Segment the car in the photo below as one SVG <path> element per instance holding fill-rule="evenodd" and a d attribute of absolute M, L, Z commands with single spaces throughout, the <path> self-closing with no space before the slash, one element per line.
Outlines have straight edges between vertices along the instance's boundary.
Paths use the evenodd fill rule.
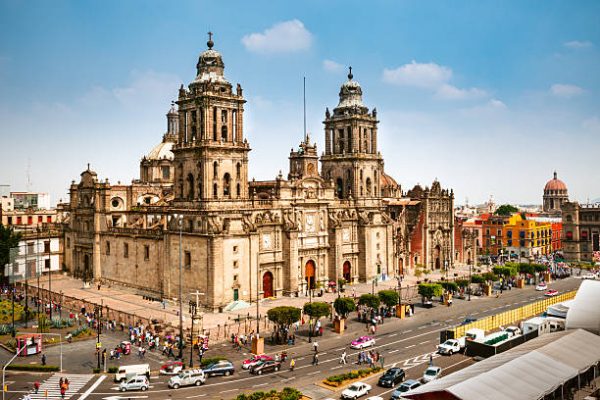
<path fill-rule="evenodd" d="M 581 275 L 580 278 L 583 279 L 589 279 L 593 280 L 597 279 L 597 275 L 596 274 L 586 273 L 588 274 Z"/>
<path fill-rule="evenodd" d="M 538 284 L 535 289 L 537 291 L 543 291 L 548 289 L 547 284 L 544 282 L 542 282 Z"/>
<path fill-rule="evenodd" d="M 383 397 L 377 396 L 371 396 L 365 399 L 366 400 L 384 400 Z"/>
<path fill-rule="evenodd" d="M 553 289 L 548 289 L 544 294 L 545 296 L 550 297 L 556 296 L 558 293 L 558 291 Z"/>
<path fill-rule="evenodd" d="M 409 379 L 404 382 L 397 387 L 392 394 L 391 398 L 392 400 L 396 400 L 401 398 L 403 394 L 420 386 L 422 384 L 418 381 L 413 379 Z"/>
<path fill-rule="evenodd" d="M 361 382 L 355 382 L 346 389 L 341 393 L 341 399 L 356 399 L 365 395 L 369 393 L 372 388 L 369 384 Z"/>
<path fill-rule="evenodd" d="M 254 374 L 261 375 L 265 372 L 279 371 L 281 367 L 281 363 L 280 361 L 270 360 L 266 360 L 266 361 L 259 363 L 256 365 L 250 368 L 250 373 Z"/>
<path fill-rule="evenodd" d="M 254 366 L 265 361 L 272 361 L 273 357 L 266 355 L 260 355 L 258 356 L 254 356 L 249 359 L 244 360 L 242 363 L 242 368 L 245 369 L 249 369 Z"/>
<path fill-rule="evenodd" d="M 207 367 L 203 368 L 203 370 L 206 376 L 209 377 L 217 375 L 221 375 L 228 376 L 234 374 L 235 370 L 233 363 L 227 360 L 222 360 L 209 364 Z"/>
<path fill-rule="evenodd" d="M 182 371 L 176 375 L 171 377 L 168 382 L 169 388 L 176 389 L 183 386 L 190 386 L 194 385 L 199 386 L 204 384 L 206 380 L 205 375 L 202 369 L 193 369 Z"/>
<path fill-rule="evenodd" d="M 515 326 L 508 326 L 503 330 L 509 334 L 509 337 L 517 336 L 522 334 L 522 332 L 520 328 Z"/>
<path fill-rule="evenodd" d="M 378 381 L 378 385 L 384 387 L 392 387 L 401 382 L 405 379 L 405 372 L 403 369 L 394 367 L 389 369 L 380 377 Z"/>
<path fill-rule="evenodd" d="M 171 361 L 162 365 L 159 372 L 164 375 L 175 375 L 179 373 L 179 372 L 183 370 L 183 363 L 180 361 Z"/>
<path fill-rule="evenodd" d="M 133 390 L 139 390 L 144 391 L 148 390 L 149 386 L 149 381 L 147 377 L 142 375 L 137 375 L 119 384 L 119 390 L 122 392 Z"/>
<path fill-rule="evenodd" d="M 473 322 L 477 321 L 477 318 L 468 316 L 470 317 L 466 317 L 461 323 L 460 326 L 466 325 Z"/>
<path fill-rule="evenodd" d="M 427 383 L 436 379 L 441 375 L 442 369 L 441 367 L 437 366 L 429 366 L 425 371 L 422 379 L 423 383 Z"/>
<path fill-rule="evenodd" d="M 362 336 L 358 338 L 351 342 L 351 346 L 349 346 L 353 349 L 360 349 L 371 346 L 375 345 L 375 340 L 373 337 L 367 336 Z"/>

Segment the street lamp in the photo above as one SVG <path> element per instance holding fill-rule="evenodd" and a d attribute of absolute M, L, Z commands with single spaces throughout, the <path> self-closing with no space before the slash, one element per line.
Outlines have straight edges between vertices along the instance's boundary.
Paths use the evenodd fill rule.
<path fill-rule="evenodd" d="M 471 301 L 471 291 L 472 269 L 472 262 L 469 262 L 469 278 L 468 295 L 468 301 Z"/>
<path fill-rule="evenodd" d="M 193 342 L 194 326 L 194 320 L 196 316 L 197 312 L 197 305 L 196 301 L 190 300 L 189 303 L 189 312 L 191 316 L 191 326 L 190 337 L 191 341 L 190 352 L 190 365 L 189 363 L 190 368 L 193 368 L 193 350 L 194 346 Z"/>
<path fill-rule="evenodd" d="M 103 305 L 95 305 L 94 308 L 94 315 L 96 320 L 97 328 L 97 341 L 96 345 L 97 359 L 97 365 L 98 371 L 101 367 L 101 354 L 100 347 L 101 349 L 100 342 L 101 329 L 102 323 L 101 324 L 102 315 L 102 311 Z"/>

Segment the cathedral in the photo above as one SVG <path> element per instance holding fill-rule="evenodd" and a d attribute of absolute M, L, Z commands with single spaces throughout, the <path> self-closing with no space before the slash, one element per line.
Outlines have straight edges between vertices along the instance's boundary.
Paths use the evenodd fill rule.
<path fill-rule="evenodd" d="M 417 186 L 404 194 L 400 185 L 384 170 L 384 159 L 378 147 L 378 113 L 363 103 L 363 90 L 351 73 L 341 86 L 337 107 L 325 110 L 324 123 L 325 148 L 320 158 L 315 144 L 307 134 L 289 154 L 289 170 L 286 177 L 280 171 L 272 181 L 248 180 L 250 146 L 244 131 L 244 98 L 241 84 L 234 86 L 225 77 L 223 59 L 210 37 L 206 49 L 200 54 L 195 78 L 189 85 L 180 87 L 178 97 L 167 114 L 167 131 L 160 142 L 140 163 L 140 178 L 127 185 L 100 181 L 89 166 L 70 187 L 70 203 L 61 205 L 64 228 L 64 264 L 69 273 L 89 283 L 93 281 L 132 287 L 150 298 L 178 298 L 181 283 L 183 296 L 196 291 L 203 293 L 203 307 L 217 311 L 237 300 L 254 301 L 258 298 L 307 295 L 309 289 L 326 288 L 342 279 L 349 283 L 391 279 L 414 273 L 416 269 L 441 270 L 454 268 L 454 194 L 435 181 L 430 187 Z"/>

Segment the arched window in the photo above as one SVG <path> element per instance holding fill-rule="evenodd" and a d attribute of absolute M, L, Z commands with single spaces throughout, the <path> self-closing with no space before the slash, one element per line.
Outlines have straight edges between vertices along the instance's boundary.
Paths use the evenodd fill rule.
<path fill-rule="evenodd" d="M 338 178 L 336 181 L 336 194 L 339 199 L 343 199 L 343 182 L 342 178 Z"/>
<path fill-rule="evenodd" d="M 241 195 L 241 187 L 240 183 L 237 183 L 236 188 L 236 196 L 239 198 Z"/>
<path fill-rule="evenodd" d="M 197 181 L 197 185 L 198 189 L 197 196 L 198 198 L 202 198 L 203 197 L 203 193 L 202 178 L 201 174 L 198 174 Z"/>
<path fill-rule="evenodd" d="M 194 178 L 192 174 L 190 173 L 188 176 L 188 199 L 191 200 L 194 198 L 194 188 L 195 190 L 194 183 Z"/>
<path fill-rule="evenodd" d="M 573 232 L 571 231 L 567 231 L 566 234 L 566 239 L 568 240 L 572 240 L 573 238 Z"/>
<path fill-rule="evenodd" d="M 218 187 L 217 183 L 214 183 L 213 186 L 213 197 L 216 198 L 218 197 Z"/>
<path fill-rule="evenodd" d="M 218 163 L 216 160 L 213 164 L 213 178 L 216 179 L 217 179 L 218 175 Z"/>
<path fill-rule="evenodd" d="M 573 221 L 573 219 L 571 215 L 567 215 L 566 217 L 566 221 L 569 223 L 572 223 Z"/>
<path fill-rule="evenodd" d="M 367 196 L 371 196 L 372 194 L 372 183 L 370 178 L 368 177 L 366 180 L 366 194 Z"/>
<path fill-rule="evenodd" d="M 238 179 L 239 180 L 241 176 L 241 163 L 238 162 L 236 165 L 236 179 Z"/>
<path fill-rule="evenodd" d="M 221 140 L 223 141 L 227 141 L 227 126 L 225 125 L 224 124 L 221 128 Z"/>
<path fill-rule="evenodd" d="M 213 136 L 213 140 L 217 141 L 217 108 L 215 107 L 213 107 L 213 122 L 212 126 Z"/>
<path fill-rule="evenodd" d="M 225 173 L 223 179 L 223 194 L 225 197 L 229 197 L 230 195 L 230 175 L 229 173 Z"/>

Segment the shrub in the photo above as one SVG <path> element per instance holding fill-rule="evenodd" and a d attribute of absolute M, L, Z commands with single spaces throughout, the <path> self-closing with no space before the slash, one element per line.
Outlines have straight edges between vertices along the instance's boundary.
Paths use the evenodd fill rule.
<path fill-rule="evenodd" d="M 259 391 L 251 393 L 245 394 L 241 394 L 236 397 L 236 400 L 298 400 L 302 398 L 302 393 L 294 388 L 286 387 L 280 392 L 278 392 L 274 389 L 268 392 Z"/>
<path fill-rule="evenodd" d="M 489 281 L 494 282 L 498 280 L 498 276 L 491 272 L 487 272 L 482 275 L 485 281 Z"/>
<path fill-rule="evenodd" d="M 113 373 L 117 373 L 119 368 L 120 367 L 113 366 L 111 367 L 109 367 L 107 371 L 112 374 Z"/>
<path fill-rule="evenodd" d="M 93 373 L 96 374 L 100 373 L 101 371 L 101 369 L 96 367 L 94 368 L 93 369 Z"/>
<path fill-rule="evenodd" d="M 71 333 L 73 337 L 86 336 L 92 335 L 93 333 L 90 328 L 85 326 L 80 326 L 82 327 L 79 327 L 73 331 Z"/>
<path fill-rule="evenodd" d="M 472 275 L 471 280 L 472 283 L 475 283 L 480 284 L 485 283 L 485 279 L 482 275 L 476 274 L 474 275 Z"/>
<path fill-rule="evenodd" d="M 449 281 L 445 281 L 440 283 L 440 285 L 446 290 L 451 292 L 455 292 L 458 291 L 459 286 L 456 282 Z"/>
<path fill-rule="evenodd" d="M 30 364 L 11 364 L 6 367 L 7 370 L 27 371 L 38 372 L 50 372 L 59 371 L 59 367 L 52 365 Z"/>
<path fill-rule="evenodd" d="M 378 296 L 371 294 L 364 294 L 360 296 L 358 304 L 363 305 L 373 309 L 377 309 L 378 308 L 380 304 L 380 300 Z"/>
<path fill-rule="evenodd" d="M 423 297 L 429 299 L 439 296 L 442 294 L 442 287 L 440 284 L 436 283 L 422 283 L 418 285 L 418 293 Z"/>
<path fill-rule="evenodd" d="M 12 325 L 6 324 L 0 324 L 0 335 L 7 335 L 12 333 Z"/>
<path fill-rule="evenodd" d="M 69 319 L 62 319 L 58 317 L 56 317 L 51 320 L 51 324 L 52 328 L 60 329 L 70 327 L 74 326 L 73 325 L 73 320 Z"/>
<path fill-rule="evenodd" d="M 458 286 L 458 287 L 463 288 L 469 286 L 469 280 L 467 279 L 458 279 L 457 278 L 456 283 Z"/>
<path fill-rule="evenodd" d="M 340 374 L 331 376 L 325 379 L 324 383 L 333 386 L 338 386 L 342 384 L 346 381 L 365 377 L 378 372 L 383 368 L 377 366 L 376 367 L 364 369 L 357 370 L 353 370 L 347 373 Z"/>

